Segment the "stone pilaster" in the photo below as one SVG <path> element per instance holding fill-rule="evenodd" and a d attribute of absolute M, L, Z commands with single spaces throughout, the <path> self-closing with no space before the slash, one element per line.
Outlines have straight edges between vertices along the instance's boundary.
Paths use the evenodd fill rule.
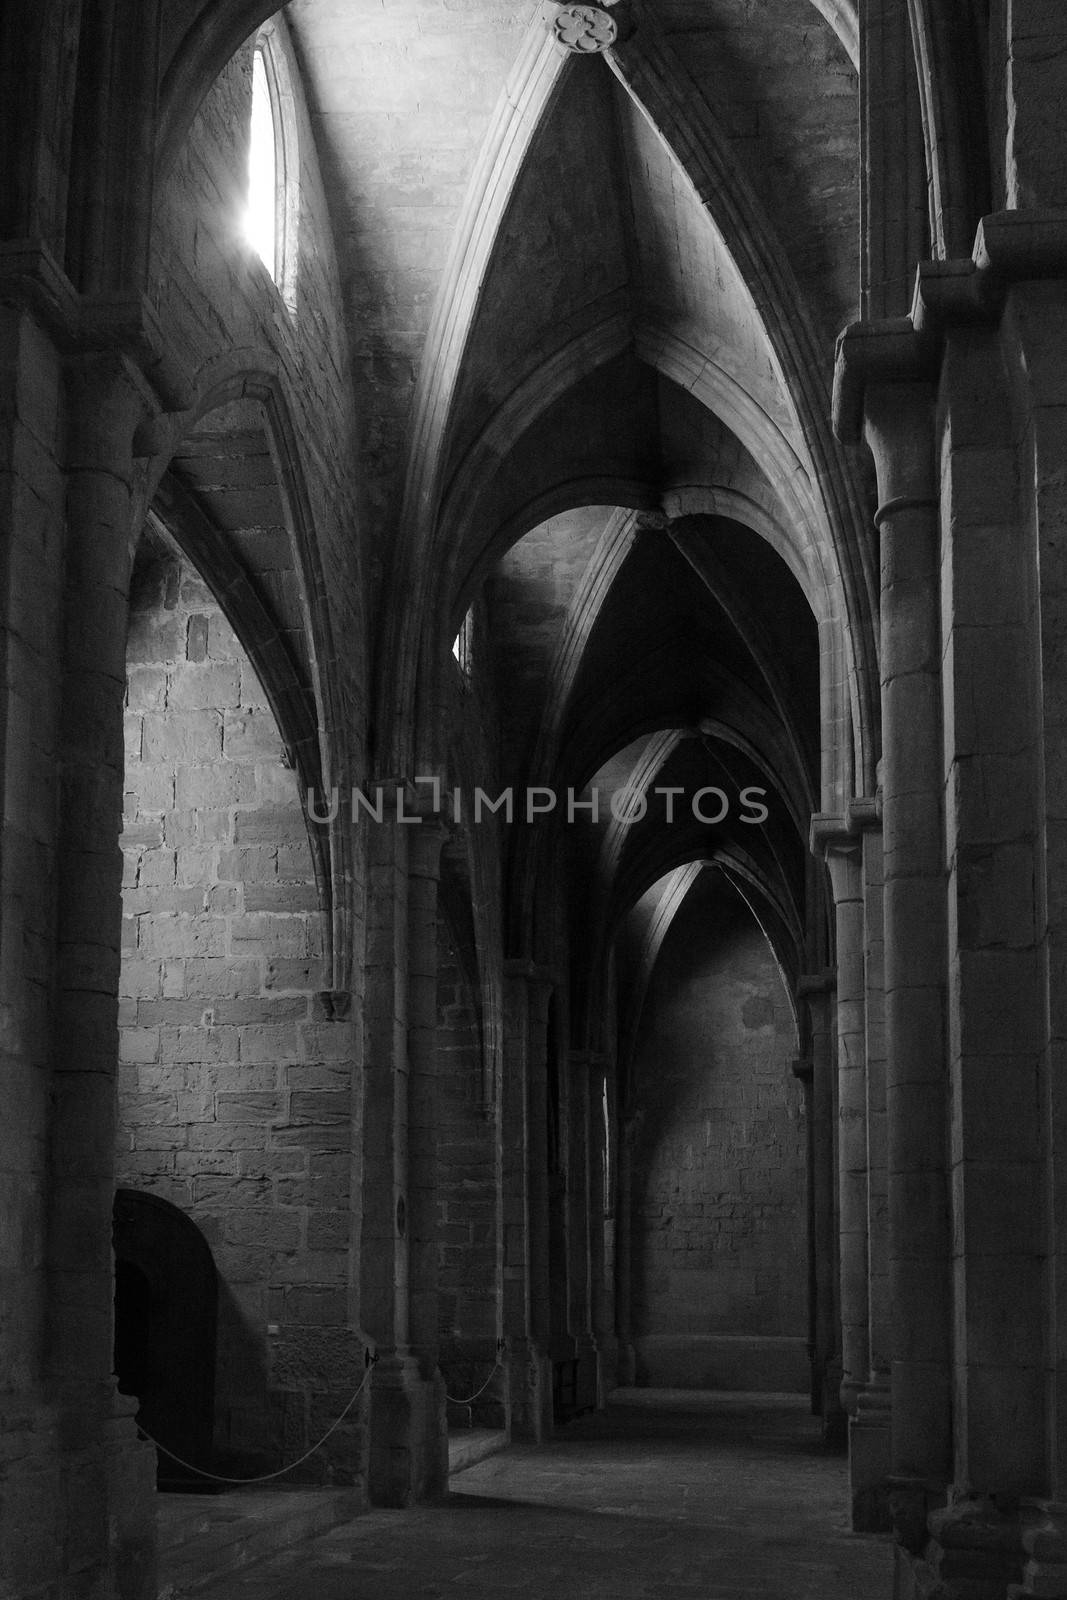
<path fill-rule="evenodd" d="M 602 1404 L 616 1382 L 617 1341 L 615 1332 L 614 1297 L 609 1275 L 610 1259 L 608 1243 L 609 1214 L 612 1208 L 608 1194 L 608 1127 L 605 1115 L 608 1085 L 608 1071 L 603 1057 L 591 1055 L 588 1087 L 591 1323 L 597 1358 L 598 1404 Z"/>
<path fill-rule="evenodd" d="M 997 338 L 986 329 L 961 329 L 947 336 L 941 379 L 944 675 L 949 969 L 950 1154 L 953 1292 L 957 1329 L 953 1361 L 955 1434 L 953 1479 L 958 1491 L 1002 1497 L 1041 1493 L 1046 1488 L 1045 1267 L 1041 1227 L 1045 1203 L 1044 1112 L 1039 1091 L 1046 1029 L 1035 890 L 1039 877 L 1038 783 L 1042 762 L 1034 682 L 1037 648 L 1032 571 L 1056 542 L 1045 536 L 1037 559 L 1016 503 L 1018 479 L 1008 396 L 996 387 L 1002 368 Z"/>
<path fill-rule="evenodd" d="M 615 1272 L 614 1276 L 617 1340 L 617 1381 L 620 1386 L 632 1386 L 636 1378 L 636 1354 L 633 1336 L 633 1308 L 632 1257 L 633 1235 L 632 1200 L 633 1190 L 633 1144 L 634 1126 L 631 1117 L 619 1115 L 618 1126 L 615 1238 Z"/>
<path fill-rule="evenodd" d="M 54 1411 L 47 1406 L 42 1386 L 50 1041 L 47 1005 L 51 966 L 47 940 L 53 917 L 57 807 L 41 804 L 41 795 L 54 782 L 61 645 L 61 562 L 64 486 L 60 437 L 62 381 L 60 354 L 30 314 L 11 306 L 0 307 L 0 412 L 13 423 L 12 448 L 0 467 L 0 551 L 3 609 L 0 619 L 0 689 L 6 746 L 34 752 L 34 764 L 5 773 L 0 829 L 0 995 L 2 1058 L 8 1114 L 0 1119 L 0 1197 L 6 1222 L 0 1259 L 8 1294 L 19 1297 L 20 1313 L 0 1323 L 0 1366 L 7 1377 L 0 1419 L 5 1447 L 0 1463 L 0 1493 L 8 1513 L 0 1521 L 0 1584 L 16 1590 L 55 1576 L 60 1546 L 55 1513 L 54 1482 L 60 1450 Z"/>
<path fill-rule="evenodd" d="M 68 1455 L 61 1478 L 61 1514 L 65 1520 L 64 1562 L 67 1570 L 91 1570 L 131 1595 L 151 1594 L 154 1577 L 152 1510 L 154 1450 L 137 1442 L 131 1403 L 116 1394 L 113 1370 L 113 1277 L 110 1241 L 113 1203 L 122 863 L 119 847 L 124 766 L 123 723 L 128 588 L 132 540 L 133 436 L 149 402 L 137 370 L 115 353 L 74 359 L 67 368 L 68 447 L 62 657 L 58 742 L 63 754 L 58 796 L 59 816 L 47 1227 L 49 1276 L 45 1330 L 45 1379 Z"/>
<path fill-rule="evenodd" d="M 840 1336 L 837 1206 L 836 1199 L 836 1098 L 833 1006 L 834 974 L 818 973 L 800 977 L 797 994 L 807 1009 L 811 1072 L 809 1136 L 809 1168 L 811 1175 L 811 1220 L 814 1266 L 814 1297 L 812 1369 L 813 1401 L 827 1441 L 838 1442 L 844 1437 L 846 1423 L 840 1397 L 842 1375 Z"/>
<path fill-rule="evenodd" d="M 911 321 L 848 331 L 840 356 L 835 411 L 847 437 L 863 418 L 879 471 L 884 574 L 897 574 L 898 601 L 882 591 L 885 656 L 885 903 L 894 1455 L 901 1600 L 941 1584 L 961 1599 L 1005 1593 L 1067 1595 L 1067 1567 L 1059 1568 L 1057 1514 L 1062 1481 L 1058 1241 L 1062 1235 L 1058 1177 L 1061 984 L 1059 948 L 1061 683 L 1058 656 L 1037 646 L 1062 632 L 1061 540 L 1067 248 L 1064 213 L 1015 212 L 983 219 L 971 261 L 922 264 Z M 943 1034 L 934 1034 L 934 1007 L 917 1008 L 923 970 L 932 973 L 933 912 L 944 941 L 946 985 Z M 940 699 L 944 822 L 935 847 L 931 705 Z M 913 998 L 905 1008 L 923 1027 L 910 1044 L 901 1034 L 900 978 L 910 969 Z M 943 1198 L 933 1195 L 934 1160 L 918 1170 L 923 1143 L 947 1153 Z M 949 1407 L 930 1342 L 941 1323 L 953 1404 Z M 916 1263 L 911 1295 L 898 1263 L 902 1243 Z M 899 1182 L 903 1153 L 912 1199 Z M 942 615 L 935 635 L 932 607 L 936 593 Z M 936 1264 L 949 1237 L 945 1273 Z"/>
<path fill-rule="evenodd" d="M 892 1439 L 895 1514 L 905 1542 L 923 1542 L 927 1511 L 943 1497 L 951 1472 L 950 1340 L 951 1318 L 946 1157 L 947 1042 L 945 1034 L 946 937 L 940 692 L 939 539 L 934 437 L 934 389 L 910 322 L 852 328 L 842 338 L 836 399 L 839 431 L 863 431 L 876 462 L 882 563 L 881 632 L 888 1191 L 890 1235 L 889 1284 L 894 1313 L 891 1359 Z"/>
<path fill-rule="evenodd" d="M 921 114 L 907 8 L 900 0 L 859 0 L 861 59 L 860 83 L 861 193 L 863 248 L 863 278 L 861 292 L 864 316 L 878 318 L 903 314 L 908 309 L 915 261 L 926 253 L 927 193 Z"/>
<path fill-rule="evenodd" d="M 1027 1593 L 1067 1595 L 1067 1558 L 1048 1528 L 1035 1546 L 1033 1529 L 1050 1523 L 1062 1533 L 1067 1489 L 1067 1126 L 1067 826 L 1063 796 L 1067 793 L 1067 679 L 1061 640 L 1067 596 L 1067 214 L 1054 227 L 1033 230 L 1050 264 L 1058 258 L 1057 282 L 1022 281 L 1010 291 L 1001 337 L 1002 348 L 1025 404 L 1022 427 L 1018 522 L 1028 530 L 1029 566 L 1037 568 L 1036 617 L 1029 620 L 1030 637 L 1040 639 L 1037 710 L 1041 765 L 1038 791 L 1036 929 L 1041 977 L 1039 1106 L 1027 1098 L 1023 1117 L 1010 1118 L 1011 1154 L 1031 1162 L 1035 1151 L 1027 1136 L 1037 1109 L 1044 1162 L 1041 1246 L 1028 1231 L 1026 1267 L 1042 1272 L 1046 1378 L 1043 1407 L 1046 1478 L 1023 1542 L 1030 1558 Z M 1017 847 L 1026 840 L 1012 782 L 1005 783 L 1007 760 L 999 760 L 1001 806 L 992 819 L 1000 824 L 1001 858 L 1013 834 Z M 1057 256 L 1047 247 L 1058 236 Z"/>
<path fill-rule="evenodd" d="M 808 1055 L 794 1058 L 791 1064 L 791 1072 L 802 1087 L 806 1135 L 805 1190 L 805 1213 L 808 1329 L 807 1334 L 807 1356 L 809 1364 L 812 1414 L 819 1415 L 821 1402 L 821 1382 L 816 1384 L 815 1357 L 818 1318 L 817 1313 L 817 1263 L 814 1210 L 813 1109 L 813 1082 L 814 1074 L 812 1057 Z"/>
<path fill-rule="evenodd" d="M 409 1235 L 409 1340 L 424 1380 L 433 1380 L 438 1363 L 438 1230 L 436 1033 L 437 1029 L 437 897 L 443 829 L 435 820 L 424 820 L 408 829 L 408 983 L 407 1034 L 408 1091 L 408 1161 L 407 1216 Z"/>
<path fill-rule="evenodd" d="M 1004 168 L 1006 203 L 1011 208 L 1067 206 L 1067 134 L 1062 113 L 1063 62 L 1067 52 L 1067 17 L 1047 0 L 1013 0 L 1011 5 L 995 12 L 994 27 L 1005 29 L 1005 36 L 991 38 L 991 53 L 1003 73 L 1006 102 L 1004 122 Z"/>
<path fill-rule="evenodd" d="M 880 802 L 863 801 L 850 807 L 851 824 L 861 830 L 863 859 L 867 1189 L 867 1266 L 869 1371 L 865 1385 L 857 1396 L 856 1412 L 850 1423 L 849 1457 L 854 1527 L 860 1531 L 890 1531 L 889 1480 L 891 1473 L 891 1404 L 890 1371 L 891 1303 L 889 1284 L 888 1182 L 886 1136 L 883 861 Z"/>
<path fill-rule="evenodd" d="M 549 1354 L 549 1312 L 546 1063 L 547 1012 L 552 979 L 532 963 L 517 960 L 505 963 L 505 1038 L 502 1115 L 504 1154 L 504 1331 L 508 1354 L 510 1414 L 513 1436 L 538 1440 L 550 1435 L 552 1426 L 552 1387 Z"/>
<path fill-rule="evenodd" d="M 597 1358 L 592 1326 L 592 1236 L 594 1222 L 590 1181 L 590 1086 L 596 1058 L 586 1051 L 570 1051 L 567 1057 L 567 1137 L 568 1331 L 573 1343 L 573 1357 L 575 1361 L 575 1404 L 581 1408 L 594 1404 L 598 1391 Z"/>
<path fill-rule="evenodd" d="M 853 1528 L 879 1532 L 888 1528 L 889 1414 L 887 1375 L 874 1369 L 871 1338 L 872 1176 L 870 1132 L 869 1010 L 881 1016 L 881 864 L 865 841 L 878 820 L 875 800 L 854 801 L 846 817 L 815 816 L 811 828 L 812 849 L 826 859 L 833 889 L 836 917 L 838 1198 L 842 1372 L 841 1402 L 848 1415 L 850 1482 Z M 871 970 L 872 947 L 880 955 L 877 970 Z M 868 885 L 868 869 L 877 872 L 876 882 Z"/>
<path fill-rule="evenodd" d="M 863 896 L 860 839 L 849 833 L 846 820 L 817 816 L 812 825 L 812 846 L 825 856 L 833 890 L 836 930 L 837 1186 L 839 1236 L 841 1349 L 842 1369 L 841 1403 L 850 1417 L 855 1415 L 856 1397 L 866 1380 L 869 1364 L 867 1315 L 866 1114 L 865 1023 L 863 952 Z"/>
<path fill-rule="evenodd" d="M 366 1008 L 362 1316 L 378 1356 L 371 1382 L 369 1488 L 374 1503 L 399 1507 L 442 1491 L 447 1483 L 447 1436 L 443 1380 L 437 1367 L 437 1258 L 435 1102 L 437 887 L 442 830 L 435 818 L 418 816 L 416 798 L 383 783 L 382 792 L 405 803 L 386 808 L 386 820 L 369 826 L 368 993 Z"/>

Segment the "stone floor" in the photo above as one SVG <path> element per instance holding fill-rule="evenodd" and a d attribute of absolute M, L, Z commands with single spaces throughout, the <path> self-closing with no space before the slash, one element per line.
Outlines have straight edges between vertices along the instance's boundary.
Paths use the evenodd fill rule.
<path fill-rule="evenodd" d="M 852 1535 L 845 1525 L 846 1481 L 844 1461 L 825 1452 L 805 1403 L 792 1397 L 619 1390 L 606 1413 L 574 1421 L 543 1447 L 513 1447 L 454 1476 L 448 1500 L 406 1512 L 373 1511 L 197 1592 L 202 1600 L 492 1600 L 764 1600 L 890 1600 L 891 1554 L 888 1541 Z"/>

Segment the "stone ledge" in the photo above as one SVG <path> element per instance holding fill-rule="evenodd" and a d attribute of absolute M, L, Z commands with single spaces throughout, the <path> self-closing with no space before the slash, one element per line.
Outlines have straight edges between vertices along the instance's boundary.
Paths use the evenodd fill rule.
<path fill-rule="evenodd" d="M 448 1441 L 448 1469 L 450 1478 L 507 1447 L 508 1442 L 507 1431 L 502 1429 L 474 1429 L 450 1431 Z"/>

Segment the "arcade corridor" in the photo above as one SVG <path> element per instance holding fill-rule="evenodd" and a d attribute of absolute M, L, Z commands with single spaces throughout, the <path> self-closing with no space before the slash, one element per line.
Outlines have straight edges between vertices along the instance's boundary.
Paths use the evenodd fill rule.
<path fill-rule="evenodd" d="M 1067 1600 L 1067 0 L 0 0 L 0 1600 L 889 1600 L 937 1600 Z M 457 1428 L 495 1435 L 502 1452 L 449 1477 Z M 187 1473 L 243 1488 L 191 1496 Z"/>
<path fill-rule="evenodd" d="M 801 1397 L 634 1389 L 617 1391 L 605 1412 L 574 1422 L 542 1446 L 515 1446 L 452 1477 L 449 1500 L 404 1512 L 377 1510 L 195 1593 L 198 1600 L 432 1600 L 461 1593 L 471 1600 L 724 1600 L 890 1600 L 891 1558 L 888 1538 L 850 1534 L 842 1511 L 848 1476 L 843 1458 L 828 1453 Z M 188 1588 L 168 1589 L 165 1559 L 161 1592 L 178 1600 Z M 268 1515 L 270 1498 L 259 1493 L 248 1500 Z"/>

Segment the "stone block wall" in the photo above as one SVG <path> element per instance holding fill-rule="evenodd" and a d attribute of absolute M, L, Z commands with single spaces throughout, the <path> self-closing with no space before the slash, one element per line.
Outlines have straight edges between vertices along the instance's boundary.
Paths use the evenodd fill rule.
<path fill-rule="evenodd" d="M 220 1277 L 215 1446 L 223 1471 L 275 1467 L 299 1455 L 341 1410 L 362 1374 L 362 1347 L 349 1326 L 350 1176 L 353 1096 L 350 1026 L 330 1020 L 323 1009 L 319 904 L 300 797 L 271 711 L 241 645 L 198 575 L 175 551 L 145 535 L 135 573 L 129 630 L 124 892 L 124 954 L 121 983 L 118 1183 L 169 1199 L 192 1217 L 211 1246 Z M 357 1434 L 343 1427 L 301 1475 L 349 1478 L 359 1454 Z"/>
<path fill-rule="evenodd" d="M 789 1073 L 796 1040 L 785 989 L 769 946 L 743 903 L 706 874 L 684 903 L 663 945 L 647 998 L 638 1045 L 633 1233 L 634 1317 L 639 1379 L 656 1384 L 754 1388 L 805 1385 L 806 1272 L 803 1102 L 799 1086 Z"/>
<path fill-rule="evenodd" d="M 437 1049 L 438 1091 L 439 1295 L 440 1358 L 449 1395 L 462 1400 L 480 1390 L 496 1360 L 497 1316 L 497 1283 L 496 1108 L 487 1102 L 483 1050 L 474 1001 L 453 933 L 444 918 L 438 920 L 438 1026 Z M 500 1386 L 495 1377 L 473 1408 L 473 1418 L 466 1408 L 449 1408 L 457 1420 L 500 1425 Z"/>

